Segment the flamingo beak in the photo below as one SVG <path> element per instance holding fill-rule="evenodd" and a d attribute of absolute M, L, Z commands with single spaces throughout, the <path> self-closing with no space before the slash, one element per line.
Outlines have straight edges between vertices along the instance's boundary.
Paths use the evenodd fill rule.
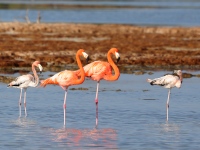
<path fill-rule="evenodd" d="M 115 52 L 116 60 L 117 58 L 117 64 L 119 62 L 120 58 L 120 56 L 118 52 Z"/>
<path fill-rule="evenodd" d="M 43 68 L 39 63 L 38 66 L 39 69 L 41 75 Z"/>
<path fill-rule="evenodd" d="M 88 64 L 89 60 L 90 60 L 89 55 L 86 59 L 86 63 Z"/>
<path fill-rule="evenodd" d="M 120 57 L 117 58 L 117 64 L 120 60 Z"/>
<path fill-rule="evenodd" d="M 86 59 L 87 64 L 89 60 L 89 55 L 87 53 L 83 52 L 82 53 L 83 55 Z"/>

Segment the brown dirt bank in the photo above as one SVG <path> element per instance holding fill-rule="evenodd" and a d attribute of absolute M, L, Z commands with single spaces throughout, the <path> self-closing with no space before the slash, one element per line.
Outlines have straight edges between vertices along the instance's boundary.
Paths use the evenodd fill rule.
<path fill-rule="evenodd" d="M 109 49 L 113 47 L 118 48 L 121 55 L 121 59 L 118 65 L 122 73 L 127 71 L 131 72 L 136 69 L 145 69 L 149 70 L 158 69 L 164 70 L 169 69 L 193 69 L 200 70 L 200 27 L 182 28 L 184 27 L 143 27 L 128 25 L 100 24 L 84 24 L 44 23 L 36 24 L 19 23 L 15 23 L 0 23 L 0 69 L 7 72 L 20 67 L 25 67 L 25 69 L 30 70 L 30 64 L 36 60 L 40 60 L 45 69 L 45 70 L 58 71 L 68 67 L 76 67 L 75 53 L 78 49 L 83 48 L 90 55 L 91 61 L 100 60 L 106 60 L 106 54 Z"/>

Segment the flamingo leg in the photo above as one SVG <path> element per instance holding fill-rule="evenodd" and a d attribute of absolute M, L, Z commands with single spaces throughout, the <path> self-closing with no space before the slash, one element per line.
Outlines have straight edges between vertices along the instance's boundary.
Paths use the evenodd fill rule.
<path fill-rule="evenodd" d="M 21 88 L 20 96 L 19 101 L 19 117 L 21 117 L 21 101 L 22 93 L 23 89 Z"/>
<path fill-rule="evenodd" d="M 168 120 L 168 115 L 169 105 L 170 97 L 170 93 L 171 87 L 168 92 L 168 97 L 166 106 L 167 112 L 167 122 Z"/>
<path fill-rule="evenodd" d="M 25 117 L 27 117 L 26 104 L 26 91 L 27 89 L 25 87 L 24 92 L 24 105 Z"/>
<path fill-rule="evenodd" d="M 96 128 L 98 125 L 98 92 L 100 81 L 97 82 L 96 96 L 95 100 L 96 108 Z"/>
<path fill-rule="evenodd" d="M 96 103 L 96 129 L 98 126 L 98 103 Z"/>
<path fill-rule="evenodd" d="M 67 92 L 68 88 L 66 88 L 65 91 L 64 101 L 63 105 L 64 115 L 64 127 L 66 124 L 66 102 Z"/>

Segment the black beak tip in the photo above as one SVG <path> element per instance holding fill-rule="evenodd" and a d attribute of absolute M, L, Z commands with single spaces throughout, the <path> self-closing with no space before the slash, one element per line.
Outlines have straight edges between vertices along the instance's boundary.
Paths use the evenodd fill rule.
<path fill-rule="evenodd" d="M 120 56 L 117 60 L 117 64 L 120 60 Z"/>
<path fill-rule="evenodd" d="M 86 62 L 88 63 L 90 59 L 89 56 L 86 58 Z"/>

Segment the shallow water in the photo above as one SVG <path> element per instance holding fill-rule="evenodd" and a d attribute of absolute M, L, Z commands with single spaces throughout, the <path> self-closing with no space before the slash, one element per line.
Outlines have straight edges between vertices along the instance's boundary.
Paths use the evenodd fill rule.
<path fill-rule="evenodd" d="M 0 83 L 1 102 L 0 109 L 0 149 L 49 149 L 47 150 L 56 149 L 198 149 L 200 145 L 199 143 L 200 125 L 199 117 L 200 113 L 199 108 L 200 104 L 199 97 L 199 78 L 194 77 L 192 78 L 184 79 L 181 89 L 172 88 L 169 112 L 169 121 L 166 123 L 166 102 L 168 90 L 161 87 L 149 85 L 146 81 L 147 78 L 154 78 L 170 72 L 155 72 L 151 75 L 147 74 L 142 75 L 126 74 L 121 74 L 119 80 L 115 82 L 102 81 L 100 84 L 99 101 L 99 124 L 97 129 L 95 129 L 95 106 L 94 102 L 96 83 L 90 80 L 86 80 L 82 85 L 72 87 L 76 88 L 81 87 L 88 88 L 88 90 L 69 90 L 67 100 L 67 107 L 66 128 L 63 127 L 63 111 L 62 107 L 64 95 L 64 91 L 60 87 L 56 86 L 50 85 L 45 88 L 31 88 L 27 90 L 27 106 L 28 118 L 23 117 L 24 113 L 22 106 L 22 117 L 18 119 L 18 101 L 20 90 L 12 88 L 6 88 L 6 84 Z M 44 77 L 53 73 L 45 72 Z M 191 72 L 194 74 L 199 74 L 199 72 Z"/>

